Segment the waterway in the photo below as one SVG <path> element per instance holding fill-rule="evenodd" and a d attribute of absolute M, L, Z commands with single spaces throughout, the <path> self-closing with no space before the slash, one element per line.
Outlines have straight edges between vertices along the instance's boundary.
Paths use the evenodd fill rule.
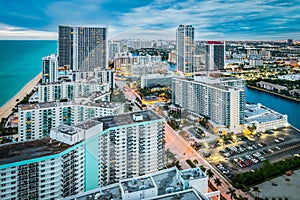
<path fill-rule="evenodd" d="M 265 92 L 245 87 L 246 95 L 246 101 L 250 103 L 260 103 L 282 114 L 284 114 L 288 115 L 288 122 L 295 127 L 299 129 L 300 129 L 300 102 L 295 101 L 291 100 Z"/>

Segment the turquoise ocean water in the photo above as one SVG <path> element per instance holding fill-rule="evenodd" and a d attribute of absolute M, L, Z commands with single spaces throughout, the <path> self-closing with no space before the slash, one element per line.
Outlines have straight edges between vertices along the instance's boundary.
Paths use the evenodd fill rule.
<path fill-rule="evenodd" d="M 13 97 L 24 85 L 41 72 L 42 68 L 42 58 L 52 53 L 57 53 L 57 41 L 26 40 L 0 40 L 0 106 L 4 105 L 7 101 Z"/>

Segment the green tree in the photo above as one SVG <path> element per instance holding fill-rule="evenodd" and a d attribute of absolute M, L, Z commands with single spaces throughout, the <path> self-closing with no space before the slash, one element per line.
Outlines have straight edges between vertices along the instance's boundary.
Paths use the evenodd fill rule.
<path fill-rule="evenodd" d="M 219 178 L 215 178 L 214 180 L 214 184 L 215 183 L 217 187 L 220 187 L 222 184 L 221 180 Z"/>
<path fill-rule="evenodd" d="M 199 167 L 204 173 L 206 170 L 206 168 L 202 165 L 200 165 Z"/>
<path fill-rule="evenodd" d="M 225 193 L 230 195 L 230 198 L 231 200 L 236 198 L 237 194 L 236 196 L 236 190 L 233 188 L 228 188 L 228 191 Z"/>
<path fill-rule="evenodd" d="M 211 169 L 208 169 L 206 172 L 206 173 L 210 180 L 214 175 L 214 174 Z"/>

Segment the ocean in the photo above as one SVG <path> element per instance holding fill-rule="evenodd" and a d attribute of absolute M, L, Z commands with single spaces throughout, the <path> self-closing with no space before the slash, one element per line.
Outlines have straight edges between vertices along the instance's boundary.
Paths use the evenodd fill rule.
<path fill-rule="evenodd" d="M 8 101 L 27 83 L 42 71 L 42 58 L 52 53 L 57 53 L 57 41 L 51 40 L 0 40 L 0 106 L 4 105 Z"/>

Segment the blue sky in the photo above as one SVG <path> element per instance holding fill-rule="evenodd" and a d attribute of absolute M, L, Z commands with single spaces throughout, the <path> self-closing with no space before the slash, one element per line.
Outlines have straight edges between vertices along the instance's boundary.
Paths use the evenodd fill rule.
<path fill-rule="evenodd" d="M 203 40 L 245 40 L 249 39 L 254 40 L 283 40 L 289 38 L 300 39 L 300 0 L 250 0 L 246 1 L 230 0 L 206 0 L 202 1 L 196 0 L 181 1 L 171 0 L 156 0 L 152 1 L 146 0 L 65 0 L 0 0 L 0 39 L 56 39 L 57 35 L 56 31 L 59 24 L 66 25 L 108 25 L 110 31 L 109 35 L 111 39 L 131 38 L 152 39 L 175 39 L 175 29 L 180 24 L 190 24 L 194 25 L 196 32 L 196 39 Z"/>

